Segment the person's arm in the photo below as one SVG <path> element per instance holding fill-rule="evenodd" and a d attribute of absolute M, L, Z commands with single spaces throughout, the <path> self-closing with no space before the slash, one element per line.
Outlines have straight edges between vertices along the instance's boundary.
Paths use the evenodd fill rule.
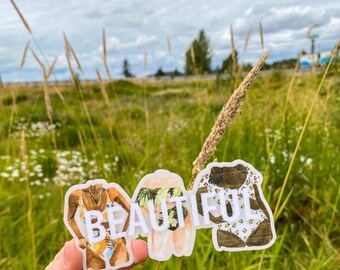
<path fill-rule="evenodd" d="M 113 188 L 109 188 L 107 191 L 109 195 L 111 202 L 116 202 L 122 206 L 124 210 L 128 213 L 128 216 L 123 228 L 123 231 L 127 231 L 127 230 L 129 226 L 130 205 L 126 199 L 124 197 L 117 189 Z"/>
<path fill-rule="evenodd" d="M 109 197 L 112 202 L 116 202 L 122 206 L 127 213 L 130 213 L 130 205 L 123 195 L 116 189 L 114 188 L 109 188 L 108 191 Z"/>
<path fill-rule="evenodd" d="M 78 207 L 81 194 L 82 191 L 80 190 L 76 190 L 69 196 L 68 207 L 69 205 L 68 213 L 67 217 L 68 223 L 72 230 L 76 235 L 78 238 L 79 239 L 83 238 L 83 236 L 80 231 L 78 227 L 74 218 Z"/>

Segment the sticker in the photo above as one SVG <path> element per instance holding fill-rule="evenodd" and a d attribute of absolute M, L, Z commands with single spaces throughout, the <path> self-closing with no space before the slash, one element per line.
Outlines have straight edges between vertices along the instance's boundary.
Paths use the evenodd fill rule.
<path fill-rule="evenodd" d="M 176 174 L 165 170 L 157 170 L 155 173 L 149 174 L 143 177 L 139 183 L 133 195 L 132 201 L 137 202 L 143 213 L 148 225 L 149 230 L 149 234 L 141 234 L 148 237 L 148 249 L 150 258 L 161 261 L 169 260 L 172 255 L 179 256 L 191 256 L 194 245 L 196 230 L 192 224 L 191 217 L 191 212 L 189 207 L 188 198 L 190 193 L 185 190 L 184 184 L 182 178 Z"/>
<path fill-rule="evenodd" d="M 65 196 L 64 217 L 64 223 L 76 241 L 77 248 L 83 253 L 83 269 L 115 269 L 131 265 L 134 259 L 131 247 L 131 239 L 125 237 L 125 232 L 130 225 L 126 222 L 130 211 L 131 206 L 129 197 L 123 189 L 118 185 L 114 183 L 107 183 L 104 179 L 88 180 L 87 183 L 73 186 L 67 191 Z"/>
<path fill-rule="evenodd" d="M 83 254 L 83 269 L 116 269 L 131 265 L 134 260 L 131 248 L 131 240 L 136 238 L 140 235 L 147 238 L 149 255 L 153 260 L 164 261 L 170 259 L 173 254 L 178 257 L 191 255 L 195 244 L 196 229 L 212 228 L 212 242 L 217 251 L 236 251 L 265 249 L 271 246 L 276 238 L 272 212 L 263 196 L 261 188 L 262 176 L 253 166 L 241 160 L 237 160 L 230 163 L 211 163 L 196 176 L 193 189 L 188 192 L 185 188 L 182 178 L 176 174 L 165 170 L 159 170 L 143 177 L 138 184 L 131 199 L 120 186 L 114 183 L 108 183 L 103 179 L 91 180 L 85 184 L 72 186 L 65 195 L 64 221 L 68 229 L 76 240 L 78 248 Z"/>
<path fill-rule="evenodd" d="M 231 251 L 258 250 L 268 248 L 275 242 L 276 238 L 273 215 L 263 195 L 261 187 L 262 179 L 262 175 L 252 165 L 241 160 L 236 160 L 230 163 L 224 162 L 220 163 L 216 162 L 211 163 L 196 176 L 193 190 L 196 195 L 199 214 L 209 221 L 203 227 L 212 227 L 212 238 L 215 249 L 219 251 Z"/>

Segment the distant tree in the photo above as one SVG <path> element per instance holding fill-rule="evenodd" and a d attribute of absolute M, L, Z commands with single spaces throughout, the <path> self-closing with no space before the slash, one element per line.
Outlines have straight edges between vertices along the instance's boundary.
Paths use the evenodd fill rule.
<path fill-rule="evenodd" d="M 133 77 L 133 75 L 130 71 L 130 65 L 127 58 L 125 58 L 123 62 L 123 69 L 122 74 L 127 78 Z"/>
<path fill-rule="evenodd" d="M 269 63 L 265 63 L 263 67 L 263 70 L 280 69 L 294 69 L 296 65 L 297 60 L 296 58 L 293 58 L 289 59 L 285 59 L 268 64 Z"/>
<path fill-rule="evenodd" d="M 166 75 L 166 74 L 162 69 L 161 67 L 160 67 L 155 74 L 156 77 L 161 77 Z"/>
<path fill-rule="evenodd" d="M 179 72 L 177 68 L 173 71 L 173 76 L 181 76 L 184 75 L 180 72 Z"/>
<path fill-rule="evenodd" d="M 242 64 L 242 69 L 246 71 L 250 71 L 253 67 L 251 63 L 247 63 L 243 65 Z"/>
<path fill-rule="evenodd" d="M 236 50 L 235 49 L 234 55 L 235 53 L 235 65 L 233 61 L 233 55 L 231 51 L 230 55 L 227 58 L 223 60 L 221 70 L 222 73 L 226 73 L 231 76 L 235 75 L 232 73 L 235 71 L 233 67 L 234 64 L 237 69 L 238 63 L 238 54 Z"/>
<path fill-rule="evenodd" d="M 212 51 L 210 48 L 209 40 L 205 34 L 204 30 L 200 30 L 197 38 L 191 44 L 185 55 L 186 61 L 185 67 L 185 71 L 186 75 L 199 74 L 211 73 L 211 67 Z"/>
<path fill-rule="evenodd" d="M 306 55 L 308 53 L 303 49 L 300 54 L 302 55 Z"/>

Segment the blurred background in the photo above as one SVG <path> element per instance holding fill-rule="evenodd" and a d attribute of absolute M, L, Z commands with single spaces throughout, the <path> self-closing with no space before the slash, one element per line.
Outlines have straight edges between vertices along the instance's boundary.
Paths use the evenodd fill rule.
<path fill-rule="evenodd" d="M 340 29 L 340 5 L 331 1 L 294 1 L 276 2 L 268 1 L 229 3 L 220 1 L 187 3 L 158 1 L 133 1 L 124 3 L 120 1 L 26 1 L 2 0 L 0 8 L 0 216 L 0 269 L 43 269 L 71 236 L 63 223 L 63 196 L 70 186 L 90 179 L 101 178 L 120 184 L 131 196 L 138 182 L 145 174 L 164 168 L 181 175 L 186 185 L 190 182 L 192 165 L 224 104 L 265 50 L 270 50 L 270 56 L 248 94 L 241 112 L 228 127 L 211 160 L 224 161 L 242 159 L 254 165 L 264 176 L 262 187 L 267 200 L 274 213 L 277 235 L 277 242 L 269 250 L 241 252 L 216 252 L 212 244 L 210 230 L 198 230 L 193 256 L 176 258 L 160 263 L 150 260 L 136 268 L 171 269 L 340 269 L 339 186 L 340 106 L 340 57 L 338 44 Z"/>

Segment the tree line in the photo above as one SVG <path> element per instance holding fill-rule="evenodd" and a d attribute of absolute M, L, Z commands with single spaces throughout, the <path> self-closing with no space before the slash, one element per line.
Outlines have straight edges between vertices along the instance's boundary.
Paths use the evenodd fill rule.
<path fill-rule="evenodd" d="M 200 30 L 197 37 L 191 43 L 188 49 L 185 54 L 185 60 L 184 75 L 176 69 L 170 72 L 166 72 L 160 67 L 152 76 L 160 77 L 165 76 L 197 75 L 214 74 L 226 74 L 233 76 L 240 67 L 238 63 L 238 54 L 237 50 L 232 50 L 230 54 L 222 61 L 220 66 L 213 70 L 211 67 L 213 52 L 210 43 L 209 39 L 204 31 L 205 30 Z M 269 64 L 266 63 L 264 69 L 287 68 L 294 68 L 297 58 L 293 59 L 289 59 L 276 62 Z M 127 58 L 125 58 L 123 62 L 122 73 L 126 78 L 132 77 L 134 76 L 131 70 L 131 67 Z M 245 64 L 242 68 L 246 70 L 250 70 L 253 66 L 250 64 Z"/>
<path fill-rule="evenodd" d="M 164 76 L 196 75 L 201 75 L 214 73 L 219 72 L 225 72 L 232 73 L 232 68 L 233 62 L 231 53 L 221 64 L 221 68 L 217 68 L 217 70 L 212 70 L 211 65 L 213 52 L 211 48 L 210 42 L 204 30 L 200 30 L 196 39 L 193 40 L 185 54 L 185 61 L 184 74 L 180 73 L 177 68 L 171 72 L 166 72 L 160 67 L 153 76 L 159 77 Z M 131 65 L 126 57 L 123 61 L 122 69 L 122 73 L 127 79 L 134 76 L 131 70 Z M 236 61 L 237 63 L 237 56 Z M 234 60 L 235 63 L 235 57 Z"/>

